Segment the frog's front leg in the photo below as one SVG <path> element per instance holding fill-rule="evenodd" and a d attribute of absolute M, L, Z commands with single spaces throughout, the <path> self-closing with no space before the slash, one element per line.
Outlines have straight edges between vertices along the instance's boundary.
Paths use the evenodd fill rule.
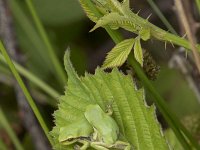
<path fill-rule="evenodd" d="M 80 146 L 77 144 L 74 146 L 74 150 L 87 150 L 87 149 L 90 145 L 88 141 L 81 141 L 83 140 L 79 141 L 78 142 L 84 145 Z"/>

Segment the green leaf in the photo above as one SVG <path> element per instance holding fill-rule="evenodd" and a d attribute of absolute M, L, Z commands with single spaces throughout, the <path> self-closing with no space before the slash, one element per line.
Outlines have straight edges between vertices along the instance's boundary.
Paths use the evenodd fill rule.
<path fill-rule="evenodd" d="M 0 123 L 0 127 L 1 125 L 5 130 L 12 141 L 16 149 L 17 150 L 24 150 L 24 149 L 19 140 L 17 136 L 10 125 L 6 117 L 6 116 L 1 107 L 0 108 L 0 121 L 1 119 Z M 6 148 L 4 144 L 3 144 L 1 140 L 0 145 L 0 147 L 1 149 Z"/>
<path fill-rule="evenodd" d="M 96 24 L 90 31 L 91 32 L 100 27 L 105 27 L 103 26 L 110 25 L 111 27 L 113 26 L 117 27 L 116 29 L 120 27 L 132 32 L 137 33 L 138 35 L 138 30 L 140 30 L 140 27 L 138 26 L 136 26 L 135 22 L 136 20 L 123 16 L 122 17 L 119 13 L 115 12 L 111 12 L 111 13 L 105 15 L 98 20 Z"/>
<path fill-rule="evenodd" d="M 119 126 L 121 135 L 119 139 L 128 142 L 132 145 L 134 149 L 138 149 L 159 150 L 164 150 L 168 149 L 168 145 L 163 137 L 162 132 L 158 123 L 155 117 L 155 106 L 148 107 L 144 101 L 144 91 L 135 89 L 131 76 L 125 75 L 120 72 L 115 68 L 111 73 L 106 73 L 102 70 L 98 68 L 93 75 L 86 73 L 84 77 L 78 77 L 69 59 L 69 52 L 66 52 L 65 59 L 65 65 L 68 75 L 68 84 L 66 90 L 65 95 L 60 97 L 60 103 L 57 110 L 54 114 L 56 126 L 52 130 L 51 134 L 54 138 L 55 142 L 55 148 L 60 150 L 61 149 L 72 149 L 73 146 L 70 147 L 61 145 L 58 141 L 59 132 L 61 127 L 68 125 L 77 121 L 84 116 L 84 112 L 86 108 L 89 104 L 97 104 L 105 111 L 108 104 L 112 101 L 113 117 Z"/>
<path fill-rule="evenodd" d="M 132 37 L 131 39 L 127 39 L 123 41 L 118 44 L 110 51 L 106 57 L 106 59 L 102 67 L 103 68 L 110 68 L 120 66 L 125 62 L 128 56 L 132 49 L 133 45 L 135 41 Z"/>
<path fill-rule="evenodd" d="M 88 18 L 94 22 L 96 22 L 99 18 L 99 16 L 94 12 L 97 12 L 93 10 L 93 7 L 91 7 L 92 2 L 91 4 L 90 0 L 79 0 L 80 3 L 84 11 L 88 17 Z"/>
<path fill-rule="evenodd" d="M 106 15 L 105 15 L 98 20 L 96 24 L 90 31 L 91 32 L 95 30 L 100 27 L 102 27 L 110 23 L 112 23 L 113 20 L 119 20 L 117 19 L 121 16 L 117 13 L 115 11 L 114 13 L 110 13 Z"/>
<path fill-rule="evenodd" d="M 140 41 L 140 38 L 136 38 L 134 48 L 134 53 L 135 59 L 139 62 L 142 67 L 143 65 L 143 52 Z"/>
<path fill-rule="evenodd" d="M 121 3 L 117 0 L 105 0 L 103 1 L 107 1 L 108 5 L 107 3 L 107 7 L 111 10 L 113 11 L 111 12 L 118 12 L 120 14 L 124 14 L 123 10 L 121 6 Z"/>

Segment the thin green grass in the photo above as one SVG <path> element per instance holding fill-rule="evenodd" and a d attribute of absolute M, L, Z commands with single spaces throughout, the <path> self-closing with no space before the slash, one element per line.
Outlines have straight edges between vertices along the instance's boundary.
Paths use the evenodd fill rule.
<path fill-rule="evenodd" d="M 200 15 L 200 0 L 195 0 L 197 8 L 199 12 Z"/>
<path fill-rule="evenodd" d="M 50 57 L 53 64 L 54 68 L 57 73 L 57 76 L 56 76 L 59 81 L 60 81 L 61 85 L 63 85 L 64 86 L 67 81 L 66 75 L 64 71 L 64 67 L 62 67 L 62 65 L 60 63 L 52 45 L 51 44 L 46 32 L 36 12 L 34 6 L 32 2 L 32 0 L 27 0 L 25 1 L 28 7 L 33 19 L 37 29 L 43 41 L 47 48 L 49 56 Z"/>
<path fill-rule="evenodd" d="M 51 139 L 49 135 L 49 131 L 47 126 L 40 113 L 34 101 L 31 96 L 22 80 L 15 67 L 6 51 L 6 50 L 2 42 L 0 40 L 0 50 L 2 53 L 5 59 L 6 60 L 9 67 L 17 81 L 23 92 L 27 100 L 33 111 L 41 126 L 50 143 L 53 144 Z"/>
<path fill-rule="evenodd" d="M 163 23 L 167 28 L 170 32 L 176 35 L 178 35 L 174 28 L 173 27 L 169 22 L 164 15 L 160 10 L 153 0 L 147 0 L 147 1 L 152 8 L 161 20 Z"/>
<path fill-rule="evenodd" d="M 14 145 L 17 150 L 24 150 L 24 149 L 16 135 L 9 123 L 1 107 L 0 108 L 0 123 L 6 131 L 12 141 Z M 2 145 L 2 149 L 5 149 L 5 145 Z"/>
<path fill-rule="evenodd" d="M 54 89 L 40 79 L 36 76 L 17 63 L 13 61 L 13 62 L 15 66 L 17 71 L 22 75 L 33 83 L 47 94 L 53 98 L 56 99 L 58 98 L 60 94 Z M 6 64 L 7 66 L 6 61 L 2 55 L 0 53 L 0 61 Z M 55 106 L 56 105 L 56 101 L 48 101 L 50 104 Z"/>

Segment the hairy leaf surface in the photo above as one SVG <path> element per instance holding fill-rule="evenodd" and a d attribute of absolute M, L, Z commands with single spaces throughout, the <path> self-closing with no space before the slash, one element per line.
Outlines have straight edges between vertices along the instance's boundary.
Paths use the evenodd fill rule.
<path fill-rule="evenodd" d="M 135 24 L 135 20 L 133 19 L 131 19 L 127 17 L 123 16 L 116 12 L 112 12 L 108 14 L 107 14 L 102 17 L 97 21 L 95 26 L 90 30 L 90 32 L 93 31 L 98 28 L 101 27 L 106 26 L 104 25 L 117 26 L 118 28 L 120 27 L 132 32 L 136 32 L 140 30 L 140 26 L 138 26 Z"/>
<path fill-rule="evenodd" d="M 132 78 L 128 75 L 124 75 L 115 68 L 111 73 L 105 73 L 102 69 L 97 68 L 94 75 L 86 73 L 84 77 L 78 77 L 70 62 L 69 57 L 69 52 L 66 52 L 65 59 L 65 66 L 67 71 L 68 77 L 68 84 L 64 95 L 59 98 L 60 102 L 58 109 L 54 114 L 55 120 L 56 125 L 51 133 L 54 138 L 56 145 L 55 149 L 65 149 L 67 150 L 73 148 L 66 146 L 62 146 L 58 141 L 59 132 L 61 127 L 68 125 L 77 121 L 84 117 L 84 112 L 87 105 L 92 104 L 98 104 L 105 112 L 108 104 L 112 103 L 113 112 L 113 117 L 116 121 L 120 129 L 120 140 L 127 141 L 132 145 L 135 150 L 164 150 L 169 148 L 165 141 L 163 137 L 162 132 L 158 123 L 155 116 L 155 110 L 154 106 L 149 107 L 145 105 L 144 98 L 144 91 L 135 89 Z"/>
<path fill-rule="evenodd" d="M 93 12 L 96 12 L 92 9 L 93 8 L 89 6 L 93 3 L 90 2 L 90 0 L 79 0 L 80 3 L 83 9 L 88 17 L 88 18 L 94 22 L 96 22 L 97 21 L 99 17 Z"/>
<path fill-rule="evenodd" d="M 134 53 L 135 59 L 139 62 L 142 67 L 143 65 L 143 53 L 141 45 L 140 40 L 139 38 L 136 38 L 134 48 Z"/>
<path fill-rule="evenodd" d="M 135 41 L 132 37 L 131 39 L 127 39 L 123 41 L 118 44 L 110 51 L 106 57 L 106 59 L 102 67 L 105 68 L 111 68 L 115 67 L 120 66 L 125 62 L 128 56 L 131 51 L 132 48 Z"/>

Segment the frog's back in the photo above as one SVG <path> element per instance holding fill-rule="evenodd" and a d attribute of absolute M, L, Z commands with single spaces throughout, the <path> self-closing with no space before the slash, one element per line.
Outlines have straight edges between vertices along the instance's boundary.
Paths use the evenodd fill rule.
<path fill-rule="evenodd" d="M 118 139 L 119 129 L 117 124 L 113 118 L 107 114 L 101 109 L 99 105 L 89 105 L 86 110 L 85 115 L 85 116 L 88 121 L 97 131 L 100 135 L 100 136 L 105 143 L 111 144 Z"/>

